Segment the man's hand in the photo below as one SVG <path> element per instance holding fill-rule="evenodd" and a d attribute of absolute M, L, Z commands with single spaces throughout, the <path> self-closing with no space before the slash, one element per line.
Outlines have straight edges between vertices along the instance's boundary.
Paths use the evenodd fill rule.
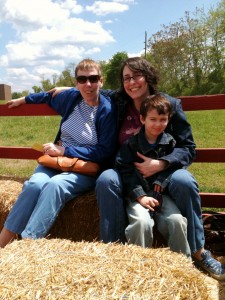
<path fill-rule="evenodd" d="M 153 175 L 167 168 L 167 162 L 163 160 L 152 159 L 145 156 L 138 152 L 137 151 L 137 155 L 144 160 L 140 163 L 136 162 L 134 164 L 137 169 L 144 177 L 148 177 Z"/>
<path fill-rule="evenodd" d="M 63 156 L 64 152 L 65 152 L 65 148 L 61 146 L 51 143 L 45 143 L 47 144 L 43 144 L 43 150 L 44 154 L 47 154 L 51 156 Z"/>
<path fill-rule="evenodd" d="M 10 100 L 7 102 L 8 108 L 18 107 L 19 106 L 23 104 L 25 104 L 25 97 L 21 97 L 21 98 Z"/>

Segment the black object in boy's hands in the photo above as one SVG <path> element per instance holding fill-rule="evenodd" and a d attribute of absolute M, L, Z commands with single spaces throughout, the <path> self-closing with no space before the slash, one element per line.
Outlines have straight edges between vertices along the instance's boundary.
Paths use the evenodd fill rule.
<path fill-rule="evenodd" d="M 154 191 L 152 197 L 156 199 L 159 203 L 159 205 L 154 207 L 154 211 L 148 211 L 150 212 L 150 216 L 153 217 L 157 214 L 161 212 L 161 211 L 163 200 L 162 194 L 160 192 Z"/>

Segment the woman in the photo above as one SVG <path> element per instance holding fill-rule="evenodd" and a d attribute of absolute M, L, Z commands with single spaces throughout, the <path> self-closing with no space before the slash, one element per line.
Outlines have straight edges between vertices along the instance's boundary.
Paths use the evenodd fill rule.
<path fill-rule="evenodd" d="M 54 156 L 62 156 L 75 157 L 96 162 L 103 166 L 111 159 L 115 151 L 116 128 L 115 123 L 115 111 L 110 98 L 99 94 L 99 90 L 102 86 L 102 78 L 100 68 L 98 64 L 92 60 L 87 59 L 80 62 L 76 67 L 75 74 L 77 85 L 77 89 L 69 90 L 62 93 L 53 99 L 52 95 L 48 93 L 31 94 L 31 95 L 14 100 L 8 102 L 10 108 L 18 106 L 26 103 L 46 103 L 58 112 L 62 117 L 59 130 L 54 143 L 47 143 L 43 145 L 43 149 L 44 153 Z M 4 247 L 18 234 L 25 238 L 35 239 L 45 237 L 55 220 L 60 211 L 66 203 L 81 194 L 94 188 L 96 180 L 96 177 L 87 176 L 71 172 L 63 172 L 38 165 L 29 181 L 25 182 L 23 189 L 12 209 L 8 217 L 0 234 L 0 247 Z"/>
<path fill-rule="evenodd" d="M 204 249 L 204 231 L 202 223 L 202 216 L 198 185 L 195 179 L 186 169 L 192 162 L 195 156 L 195 145 L 192 134 L 191 128 L 183 111 L 180 100 L 164 95 L 171 102 L 172 108 L 172 115 L 165 131 L 173 136 L 176 141 L 176 145 L 173 152 L 161 159 L 152 159 L 140 154 L 137 155 L 144 161 L 140 163 L 134 163 L 136 167 L 145 178 L 153 175 L 170 167 L 181 168 L 173 173 L 167 186 L 166 191 L 175 202 L 182 215 L 187 218 L 188 223 L 187 232 L 187 237 L 191 251 L 192 257 L 196 265 L 208 272 L 213 277 L 220 280 L 225 280 L 225 266 L 210 256 L 210 252 Z M 139 57 L 133 58 L 129 58 L 122 64 L 120 73 L 121 85 L 120 91 L 116 92 L 113 96 L 117 104 L 119 113 L 118 123 L 119 127 L 119 141 L 121 145 L 128 138 L 140 130 L 141 126 L 139 116 L 140 106 L 142 102 L 147 96 L 157 93 L 158 76 L 156 71 L 147 60 Z M 125 241 L 125 236 L 126 218 L 123 197 L 123 190 L 120 176 L 114 169 L 110 169 L 103 172 L 96 181 L 96 193 L 98 205 L 100 209 L 100 237 L 105 242 Z"/>
<path fill-rule="evenodd" d="M 140 154 L 138 155 L 144 161 L 140 163 L 135 163 L 136 167 L 144 177 L 148 177 L 166 169 L 168 166 L 180 169 L 173 173 L 167 186 L 166 192 L 175 201 L 176 205 L 188 222 L 187 233 L 187 237 L 193 259 L 198 266 L 206 271 L 215 278 L 221 280 L 225 280 L 225 266 L 210 256 L 210 252 L 204 249 L 204 231 L 202 223 L 201 205 L 200 201 L 198 185 L 194 177 L 186 169 L 192 162 L 195 156 L 195 144 L 193 139 L 191 127 L 186 118 L 181 105 L 181 101 L 164 94 L 165 97 L 171 102 L 172 108 L 172 112 L 171 117 L 165 132 L 170 133 L 176 141 L 176 146 L 173 151 L 163 159 L 152 159 Z M 111 92 L 107 91 L 102 94 L 109 94 L 118 106 L 118 119 L 119 133 L 118 140 L 120 144 L 140 130 L 141 124 L 139 117 L 140 106 L 142 102 L 148 96 L 157 93 L 158 76 L 156 71 L 147 60 L 139 57 L 129 58 L 122 63 L 120 76 L 121 82 L 121 87 L 119 91 Z M 97 200 L 100 211 L 100 237 L 105 243 L 118 241 L 125 242 L 125 229 L 127 225 L 127 217 L 125 212 L 124 197 L 121 179 L 118 173 L 115 169 L 108 169 L 99 176 L 96 182 L 96 192 Z M 52 90 L 57 94 L 59 90 L 57 88 Z"/>

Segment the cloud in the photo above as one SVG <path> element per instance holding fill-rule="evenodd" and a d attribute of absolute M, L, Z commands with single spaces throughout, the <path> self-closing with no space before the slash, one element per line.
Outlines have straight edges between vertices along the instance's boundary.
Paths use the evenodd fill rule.
<path fill-rule="evenodd" d="M 0 67 L 4 67 L 8 66 L 8 59 L 7 55 L 3 55 L 1 56 L 0 57 Z"/>
<path fill-rule="evenodd" d="M 76 63 L 85 57 L 89 57 L 102 51 L 104 46 L 107 47 L 116 42 L 111 31 L 104 28 L 104 24 L 109 25 L 113 24 L 113 20 L 99 21 L 97 16 L 107 15 L 111 13 L 121 13 L 129 9 L 128 3 L 133 3 L 133 0 L 101 1 L 94 1 L 93 5 L 85 6 L 83 1 L 78 2 L 74 0 L 21 0 L 17 1 L 13 0 L 0 0 L 0 23 L 2 32 L 0 50 L 0 76 L 4 83 L 12 85 L 12 90 L 18 89 L 19 81 L 21 85 L 20 91 L 34 85 L 40 85 L 40 78 L 41 72 L 46 71 L 46 75 L 55 74 L 67 67 L 69 63 Z M 85 19 L 86 13 L 93 13 L 93 18 Z M 31 75 L 34 71 L 36 75 Z M 9 36 L 5 33 L 10 32 Z M 5 71 L 5 75 L 1 74 Z"/>
<path fill-rule="evenodd" d="M 6 77 L 8 80 L 7 84 L 11 85 L 13 88 L 12 92 L 15 91 L 17 91 L 30 90 L 32 86 L 36 84 L 39 80 L 40 82 L 40 76 L 35 74 L 36 73 L 31 73 L 25 68 L 7 68 L 7 72 Z M 22 90 L 21 88 L 22 85 Z"/>
<path fill-rule="evenodd" d="M 101 16 L 113 13 L 121 13 L 129 9 L 129 7 L 127 4 L 123 4 L 118 2 L 113 2 L 99 1 L 95 1 L 92 6 L 87 5 L 86 8 L 87 11 L 90 11 L 97 15 Z"/>
<path fill-rule="evenodd" d="M 49 68 L 41 66 L 42 67 L 36 67 L 34 70 L 35 74 L 36 74 L 44 78 L 48 78 L 52 76 L 54 74 L 60 75 L 60 72 L 54 69 Z"/>

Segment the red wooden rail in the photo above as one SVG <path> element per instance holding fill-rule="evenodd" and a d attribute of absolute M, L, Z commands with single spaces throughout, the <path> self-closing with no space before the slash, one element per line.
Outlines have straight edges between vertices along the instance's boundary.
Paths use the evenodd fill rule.
<path fill-rule="evenodd" d="M 220 94 L 218 95 L 190 96 L 185 96 L 179 97 L 182 101 L 182 106 L 185 111 L 210 110 L 216 110 L 225 109 L 225 94 Z M 34 105 L 36 104 L 23 105 L 19 107 L 10 109 L 5 104 L 0 106 L 0 116 L 35 116 L 58 115 L 55 111 L 45 104 Z M 0 147 L 0 158 L 13 159 L 36 159 L 40 156 L 40 152 L 28 147 Z M 197 148 L 197 156 L 195 162 L 220 163 L 225 163 L 225 148 Z M 225 208 L 225 193 L 207 193 L 201 192 L 200 194 L 201 196 L 202 206 L 209 207 Z"/>

